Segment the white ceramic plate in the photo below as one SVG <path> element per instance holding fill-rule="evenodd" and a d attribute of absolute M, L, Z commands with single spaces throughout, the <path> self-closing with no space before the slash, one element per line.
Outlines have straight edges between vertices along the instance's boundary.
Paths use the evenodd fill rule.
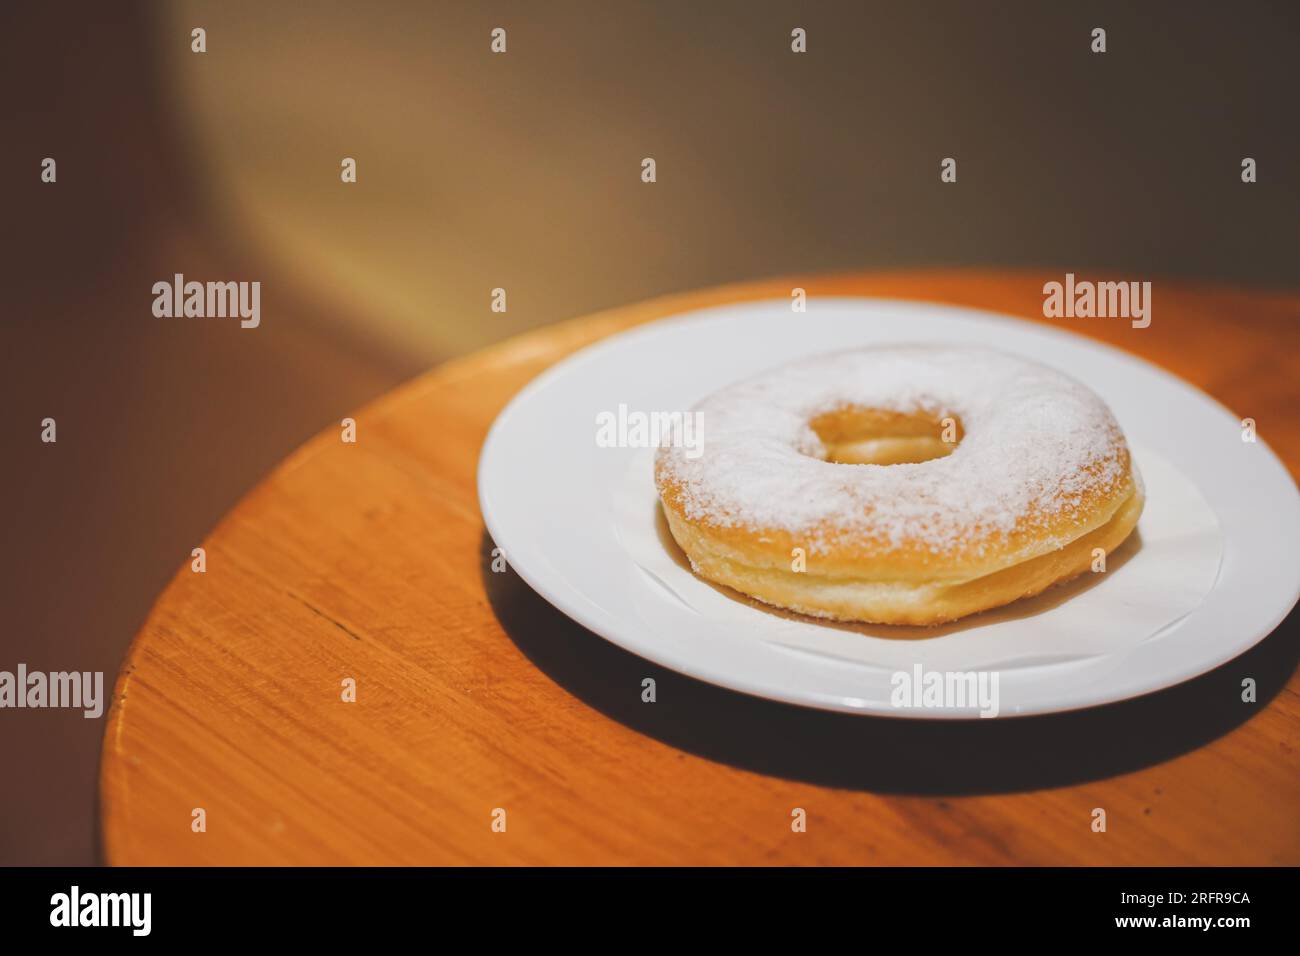
<path fill-rule="evenodd" d="M 619 528 L 618 500 L 643 449 L 598 447 L 595 416 L 623 405 L 642 411 L 682 411 L 731 382 L 800 357 L 843 349 L 893 343 L 980 344 L 1024 356 L 1065 371 L 1093 388 L 1109 404 L 1135 449 L 1148 449 L 1196 491 L 1219 521 L 1223 558 L 1210 592 L 1191 610 L 1159 630 L 1158 639 L 1143 635 L 1062 659 L 1043 646 L 1020 659 L 1000 660 L 1000 715 L 1048 713 L 1122 700 L 1188 680 L 1237 656 L 1271 633 L 1300 597 L 1300 496 L 1290 475 L 1263 441 L 1242 442 L 1240 419 L 1187 383 L 1125 352 L 1056 329 L 986 312 L 925 303 L 830 297 L 810 302 L 808 313 L 792 314 L 788 301 L 744 303 L 692 313 L 637 328 L 589 347 L 543 373 L 516 396 L 494 423 L 479 460 L 480 505 L 490 535 L 519 576 L 555 607 L 591 631 L 644 658 L 701 680 L 763 697 L 824 709 L 892 716 L 969 718 L 974 708 L 898 709 L 890 700 L 887 672 L 897 664 L 899 642 L 799 618 L 798 649 L 770 636 L 791 628 L 788 617 L 741 600 L 723 618 L 677 598 L 635 561 Z M 1005 624 L 984 615 L 975 625 L 982 641 L 996 642 L 1015 624 L 1021 637 L 1005 646 L 1023 649 L 1025 628 L 1038 612 L 1046 642 L 1054 632 L 1052 615 L 1068 613 L 1070 599 Z M 972 633 L 958 630 L 924 640 L 926 670 L 962 670 Z M 836 653 L 849 640 L 853 654 Z"/>

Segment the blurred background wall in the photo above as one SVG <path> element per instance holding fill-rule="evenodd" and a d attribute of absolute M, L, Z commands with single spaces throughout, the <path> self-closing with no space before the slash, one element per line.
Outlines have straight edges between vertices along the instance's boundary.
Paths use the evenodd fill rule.
<path fill-rule="evenodd" d="M 965 2 L 833 3 L 763 2 L 282 3 L 187 0 L 166 5 L 155 39 L 167 107 L 184 133 L 190 168 L 211 212 L 244 251 L 261 250 L 384 342 L 425 359 L 479 346 L 524 327 L 670 291 L 779 272 L 913 264 L 1049 264 L 1141 275 L 1163 274 L 1284 283 L 1297 282 L 1297 25 L 1297 4 Z M 209 54 L 195 58 L 182 40 L 197 23 L 208 28 Z M 357 189 L 339 189 L 339 160 L 347 155 L 360 163 Z M 1260 161 L 1261 182 L 1246 190 L 1238 177 L 1243 155 Z M 958 186 L 940 188 L 939 161 L 958 159 Z M 498 25 L 508 29 L 508 53 L 491 56 L 488 35 Z M 508 289 L 508 314 L 487 313 L 489 289 Z M 658 163 L 658 183 L 647 189 L 637 178 L 646 155 Z M 790 31 L 807 30 L 808 54 L 791 53 Z M 1107 29 L 1108 52 L 1092 54 L 1090 30 Z"/>
<path fill-rule="evenodd" d="M 780 273 L 905 266 L 1043 266 L 1107 277 L 1297 287 L 1300 230 L 1299 7 L 1283 3 L 666 2 L 500 3 L 202 0 L 85 2 L 10 0 L 0 8 L 3 124 L 4 291 L 0 494 L 6 504 L 0 668 L 103 670 L 109 683 L 149 604 L 211 526 L 265 472 L 308 436 L 423 368 L 530 327 L 667 292 Z M 0 711 L 0 863 L 75 863 L 95 860 L 95 784 L 102 724 L 65 711 Z M 262 327 L 154 319 L 151 285 L 179 271 L 189 278 L 262 281 Z M 958 159 L 958 184 L 939 184 L 941 158 Z M 43 417 L 58 419 L 58 445 L 38 441 Z M 489 32 L 505 26 L 508 53 L 489 54 Z M 1258 160 L 1259 183 L 1240 183 L 1242 157 Z M 340 184 L 341 158 L 357 159 L 358 183 Z M 58 184 L 40 183 L 40 161 L 57 158 Z M 1090 53 L 1090 30 L 1107 29 L 1108 53 Z M 808 54 L 790 53 L 792 28 L 807 30 Z M 641 184 L 640 161 L 656 158 L 658 182 Z M 489 311 L 494 287 L 507 289 L 508 312 Z M 190 52 L 192 28 L 207 30 L 207 53 Z"/>

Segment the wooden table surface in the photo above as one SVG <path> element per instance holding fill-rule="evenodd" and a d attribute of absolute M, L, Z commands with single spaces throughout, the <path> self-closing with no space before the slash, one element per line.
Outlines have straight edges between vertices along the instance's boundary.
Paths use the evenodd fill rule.
<path fill-rule="evenodd" d="M 511 573 L 494 574 L 474 487 L 478 450 L 495 415 L 524 383 L 568 353 L 615 331 L 681 310 L 808 289 L 809 296 L 857 294 L 926 299 L 993 309 L 1042 321 L 1042 284 L 1061 273 L 914 272 L 792 278 L 739 285 L 656 300 L 541 330 L 433 370 L 356 413 L 357 443 L 344 444 L 335 425 L 295 452 L 232 510 L 205 542 L 207 572 L 191 572 L 188 557 L 140 631 L 119 677 L 104 742 L 101 788 L 103 842 L 111 864 L 1300 864 L 1300 705 L 1295 614 L 1252 651 L 1206 676 L 1148 697 L 1079 713 L 954 724 L 829 714 L 753 699 L 673 674 L 612 646 L 562 617 Z M 1300 295 L 1231 292 L 1157 280 L 1151 327 L 1137 331 L 1121 320 L 1057 320 L 1059 324 L 1137 353 L 1197 384 L 1257 427 L 1295 475 L 1300 468 Z M 1240 680 L 1258 681 L 1259 702 L 1240 702 Z M 640 681 L 657 678 L 658 702 L 641 702 Z M 1107 832 L 1091 831 L 1094 807 L 1107 811 Z M 795 807 L 806 810 L 807 832 L 791 832 Z M 344 678 L 357 681 L 356 702 L 341 700 Z M 492 831 L 495 809 L 505 809 L 506 832 Z M 193 830 L 195 808 L 205 811 L 206 831 Z"/>

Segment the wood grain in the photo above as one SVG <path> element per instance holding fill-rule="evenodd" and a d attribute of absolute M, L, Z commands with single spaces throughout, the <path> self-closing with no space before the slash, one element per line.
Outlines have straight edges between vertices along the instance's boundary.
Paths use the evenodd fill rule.
<path fill-rule="evenodd" d="M 229 513 L 207 540 L 207 573 L 182 568 L 158 601 L 122 668 L 106 730 L 101 787 L 104 852 L 112 864 L 1300 864 L 1300 707 L 1295 614 L 1252 652 L 1193 682 L 1137 700 L 1074 714 L 949 725 L 820 713 L 744 697 L 665 671 L 589 634 L 546 605 L 512 574 L 494 574 L 474 490 L 477 453 L 494 415 L 525 382 L 566 354 L 611 332 L 684 309 L 768 296 L 859 294 L 955 302 L 1041 319 L 1042 283 L 1057 276 L 1031 273 L 918 272 L 768 280 L 657 300 L 545 329 L 444 365 L 356 413 L 358 442 L 347 446 L 333 426 L 292 455 Z M 1200 385 L 1240 416 L 1250 416 L 1295 475 L 1299 469 L 1300 295 L 1235 292 L 1161 281 L 1154 284 L 1154 322 L 1143 331 L 1114 320 L 1063 320 L 1060 324 L 1131 350 Z M 1243 705 L 1238 690 L 1244 675 L 1259 681 L 1260 702 Z M 658 679 L 658 703 L 641 703 L 640 680 Z M 357 703 L 339 700 L 345 676 L 358 682 Z M 807 810 L 807 833 L 790 831 L 795 806 Z M 1091 832 L 1091 812 L 1106 808 L 1108 832 Z M 206 810 L 207 832 L 191 832 L 192 809 Z M 490 829 L 493 808 L 507 810 L 506 833 Z"/>

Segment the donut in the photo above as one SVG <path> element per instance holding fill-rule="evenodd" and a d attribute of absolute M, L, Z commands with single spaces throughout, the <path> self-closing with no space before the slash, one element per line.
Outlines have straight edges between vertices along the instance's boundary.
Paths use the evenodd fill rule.
<path fill-rule="evenodd" d="M 698 576 L 778 608 L 839 621 L 910 625 L 936 625 L 1028 597 L 1088 570 L 1128 538 L 1143 509 L 1144 487 L 1122 431 L 1105 403 L 1083 384 L 1044 365 L 985 348 L 909 346 L 869 348 L 801 360 L 724 388 L 695 406 L 699 447 L 665 446 L 655 452 L 655 482 L 669 530 Z"/>

